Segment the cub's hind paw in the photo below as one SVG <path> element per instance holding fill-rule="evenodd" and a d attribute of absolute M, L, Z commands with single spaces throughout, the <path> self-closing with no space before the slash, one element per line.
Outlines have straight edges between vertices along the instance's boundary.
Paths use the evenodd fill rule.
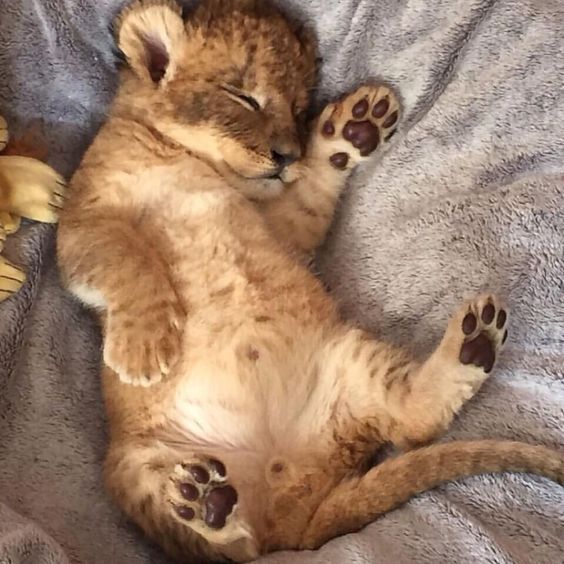
<path fill-rule="evenodd" d="M 505 343 L 509 333 L 506 328 L 508 319 L 507 310 L 500 306 L 495 296 L 485 295 L 467 304 L 466 312 L 461 322 L 460 328 L 465 337 L 460 349 L 459 358 L 460 362 L 465 365 L 471 365 L 481 368 L 487 373 L 491 372 L 498 353 Z"/>
<path fill-rule="evenodd" d="M 208 529 L 219 530 L 224 528 L 229 520 L 233 517 L 237 507 L 238 495 L 234 487 L 229 484 L 226 468 L 219 460 L 212 458 L 199 458 L 191 461 L 178 464 L 175 468 L 170 481 L 168 493 L 170 506 L 177 519 L 190 524 L 194 530 Z"/>
<path fill-rule="evenodd" d="M 398 99 L 391 89 L 383 85 L 365 85 L 326 107 L 317 121 L 315 151 L 322 154 L 335 169 L 349 170 L 368 157 L 380 146 L 391 138 L 395 132 L 399 119 L 400 108 Z"/>
<path fill-rule="evenodd" d="M 456 355 L 456 361 L 470 368 L 479 368 L 481 373 L 489 374 L 493 367 L 508 335 L 507 327 L 508 317 L 507 309 L 503 307 L 495 296 L 490 294 L 484 294 L 464 304 L 454 316 L 445 335 L 445 341 L 450 355 Z"/>

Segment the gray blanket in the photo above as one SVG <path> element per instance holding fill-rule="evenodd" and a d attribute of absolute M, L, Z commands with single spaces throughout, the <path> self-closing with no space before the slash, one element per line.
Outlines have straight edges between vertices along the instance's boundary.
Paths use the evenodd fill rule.
<path fill-rule="evenodd" d="M 343 201 L 330 239 L 320 255 L 318 267 L 350 318 L 423 354 L 438 341 L 450 313 L 464 296 L 487 287 L 502 294 L 513 308 L 509 345 L 497 372 L 462 413 L 448 438 L 512 438 L 564 449 L 564 3 L 555 0 L 285 0 L 305 18 L 313 21 L 319 33 L 324 61 L 320 101 L 371 78 L 383 78 L 398 87 L 405 104 L 403 128 L 385 157 L 358 170 Z M 0 502 L 0 563 L 154 564 L 168 562 L 108 501 L 100 480 L 106 433 L 98 376 L 100 339 L 93 320 L 60 289 L 54 253 L 54 231 L 47 226 L 29 225 L 8 246 L 11 257 L 25 264 L 30 278 L 22 292 L 0 306 Z M 270 555 L 264 563 L 468 563 L 475 562 L 555 564 L 564 560 L 564 488 L 527 474 L 468 478 L 424 494 L 355 534 L 332 541 L 318 552 Z M 36 116 L 46 119 L 52 165 L 69 176 L 104 115 L 115 84 L 111 37 L 106 27 L 120 0 L 0 0 L 0 110 L 17 130 Z"/>

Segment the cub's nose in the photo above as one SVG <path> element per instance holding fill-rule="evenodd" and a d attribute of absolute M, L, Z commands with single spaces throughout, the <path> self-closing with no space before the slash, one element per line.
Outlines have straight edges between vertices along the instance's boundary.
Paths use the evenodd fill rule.
<path fill-rule="evenodd" d="M 280 152 L 276 150 L 272 150 L 271 155 L 272 159 L 281 170 L 298 160 L 299 156 L 298 152 Z"/>

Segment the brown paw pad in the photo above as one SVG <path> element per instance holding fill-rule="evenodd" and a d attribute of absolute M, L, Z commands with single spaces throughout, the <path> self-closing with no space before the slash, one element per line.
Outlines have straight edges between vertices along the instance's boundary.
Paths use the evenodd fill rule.
<path fill-rule="evenodd" d="M 204 519 L 207 525 L 211 528 L 217 529 L 221 528 L 225 525 L 227 518 L 231 513 L 235 504 L 237 503 L 238 496 L 236 491 L 230 484 L 212 489 L 204 498 Z"/>
<path fill-rule="evenodd" d="M 191 474 L 196 482 L 202 484 L 207 484 L 210 478 L 209 473 L 203 466 L 195 464 L 189 464 L 184 466 L 187 471 Z"/>
<path fill-rule="evenodd" d="M 344 152 L 339 152 L 332 155 L 329 160 L 334 167 L 343 171 L 347 166 L 349 159 L 349 155 Z"/>
<path fill-rule="evenodd" d="M 470 311 L 464 318 L 462 324 L 462 328 L 465 335 L 469 335 L 473 333 L 477 326 L 477 319 L 475 315 Z"/>
<path fill-rule="evenodd" d="M 335 133 L 335 127 L 333 123 L 331 121 L 327 120 L 328 121 L 325 121 L 322 127 L 322 132 L 325 136 L 330 137 L 334 135 Z"/>
<path fill-rule="evenodd" d="M 188 501 L 195 501 L 200 497 L 200 493 L 198 488 L 194 484 L 188 483 L 180 483 L 179 487 L 181 495 Z"/>
<path fill-rule="evenodd" d="M 502 329 L 506 323 L 507 319 L 507 315 L 506 311 L 502 309 L 498 314 L 496 325 L 497 329 Z"/>
<path fill-rule="evenodd" d="M 363 118 L 367 113 L 369 108 L 369 104 L 367 99 L 362 99 L 355 104 L 352 109 L 352 114 L 354 118 L 359 119 Z"/>
<path fill-rule="evenodd" d="M 383 117 L 388 111 L 389 107 L 389 101 L 387 97 L 378 101 L 374 106 L 372 110 L 372 116 L 378 119 Z"/>
<path fill-rule="evenodd" d="M 378 127 L 367 120 L 358 122 L 351 121 L 347 122 L 343 130 L 343 137 L 352 144 L 355 148 L 359 149 L 361 156 L 367 156 L 377 148 L 380 138 Z"/>
<path fill-rule="evenodd" d="M 385 128 L 389 128 L 395 125 L 398 119 L 399 115 L 397 111 L 394 111 L 387 117 L 383 124 L 384 129 Z"/>
<path fill-rule="evenodd" d="M 463 344 L 460 351 L 459 359 L 462 364 L 466 365 L 471 364 L 483 368 L 486 373 L 488 373 L 492 370 L 495 360 L 495 350 L 493 344 L 486 333 L 480 333 L 479 335 Z"/>
<path fill-rule="evenodd" d="M 485 306 L 482 311 L 481 317 L 483 322 L 487 324 L 491 324 L 495 316 L 495 307 L 490 303 Z"/>
<path fill-rule="evenodd" d="M 196 514 L 194 510 L 190 507 L 186 506 L 179 506 L 175 507 L 175 509 L 176 513 L 177 511 L 178 516 L 185 520 L 190 521 L 194 518 Z"/>

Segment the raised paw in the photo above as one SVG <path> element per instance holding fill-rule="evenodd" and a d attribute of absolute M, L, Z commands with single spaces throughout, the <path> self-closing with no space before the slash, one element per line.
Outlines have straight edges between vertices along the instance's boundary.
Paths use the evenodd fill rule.
<path fill-rule="evenodd" d="M 219 460 L 212 458 L 199 458 L 191 461 L 177 464 L 171 477 L 168 494 L 171 508 L 178 519 L 189 523 L 196 529 L 207 528 L 217 530 L 223 529 L 235 512 L 238 500 L 238 494 L 234 487 L 229 484 L 226 468 Z"/>
<path fill-rule="evenodd" d="M 104 362 L 117 373 L 122 382 L 135 386 L 148 387 L 161 381 L 170 371 L 177 361 L 181 351 L 181 341 L 185 318 L 184 310 L 172 290 L 167 298 L 160 289 L 151 302 L 131 301 L 124 303 L 122 307 L 109 310 L 104 349 Z"/>
<path fill-rule="evenodd" d="M 26 276 L 23 270 L 14 265 L 4 258 L 0 256 L 0 302 L 5 300 L 18 291 L 26 280 Z"/>
<path fill-rule="evenodd" d="M 314 150 L 324 156 L 335 169 L 349 170 L 368 157 L 393 136 L 398 124 L 400 111 L 398 99 L 391 89 L 383 85 L 365 85 L 325 108 L 318 120 Z"/>
<path fill-rule="evenodd" d="M 459 330 L 463 337 L 459 353 L 459 361 L 464 365 L 470 365 L 481 368 L 486 373 L 490 373 L 497 358 L 498 353 L 505 343 L 508 335 L 507 326 L 508 317 L 507 310 L 502 307 L 495 296 L 489 295 L 484 295 L 468 303 L 461 311 L 458 316 Z"/>

